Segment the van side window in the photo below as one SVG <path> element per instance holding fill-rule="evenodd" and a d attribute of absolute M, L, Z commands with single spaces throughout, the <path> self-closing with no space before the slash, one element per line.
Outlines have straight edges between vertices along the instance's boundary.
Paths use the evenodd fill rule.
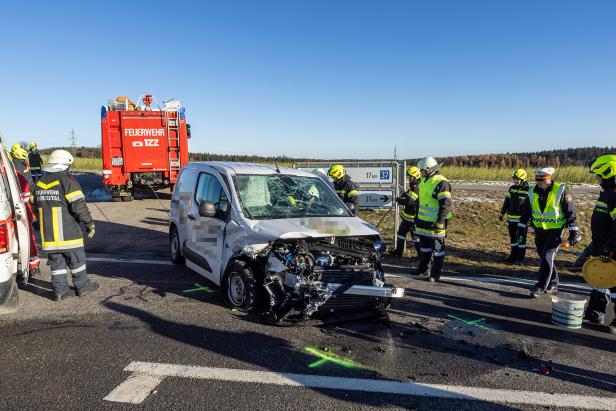
<path fill-rule="evenodd" d="M 206 201 L 214 203 L 217 209 L 223 212 L 226 212 L 228 208 L 228 199 L 221 184 L 215 176 L 205 173 L 200 173 L 195 194 L 195 201 L 198 206 L 202 201 Z"/>

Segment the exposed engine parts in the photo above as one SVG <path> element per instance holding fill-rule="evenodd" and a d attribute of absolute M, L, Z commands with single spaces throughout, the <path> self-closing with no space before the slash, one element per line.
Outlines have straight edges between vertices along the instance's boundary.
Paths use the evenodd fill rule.
<path fill-rule="evenodd" d="M 269 298 L 268 318 L 273 321 L 300 321 L 318 317 L 360 310 L 386 308 L 391 300 L 384 288 L 382 295 L 376 296 L 374 288 L 384 286 L 384 275 L 373 240 L 360 237 L 350 237 L 338 238 L 329 238 L 290 240 L 278 240 L 271 245 L 265 266 L 264 286 Z"/>

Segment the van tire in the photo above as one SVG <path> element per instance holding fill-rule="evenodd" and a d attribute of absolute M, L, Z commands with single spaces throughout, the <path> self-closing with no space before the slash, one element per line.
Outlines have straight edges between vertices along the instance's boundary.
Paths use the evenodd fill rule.
<path fill-rule="evenodd" d="M 179 234 L 177 228 L 173 225 L 170 231 L 170 241 L 169 246 L 170 254 L 170 258 L 173 263 L 179 265 L 185 263 L 185 259 L 181 253 L 181 246 L 179 238 Z"/>
<path fill-rule="evenodd" d="M 237 260 L 231 263 L 223 280 L 221 286 L 224 300 L 229 307 L 248 312 L 254 311 L 257 307 L 258 303 L 258 286 L 251 268 L 245 261 Z"/>
<path fill-rule="evenodd" d="M 121 201 L 121 197 L 119 196 L 112 196 L 112 197 L 111 201 L 114 202 L 119 202 Z"/>

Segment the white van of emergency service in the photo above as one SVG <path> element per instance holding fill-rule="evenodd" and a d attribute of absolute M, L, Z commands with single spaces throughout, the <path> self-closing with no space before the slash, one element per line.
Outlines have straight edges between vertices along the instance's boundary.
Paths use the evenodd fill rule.
<path fill-rule="evenodd" d="M 18 301 L 17 279 L 28 282 L 29 277 L 30 241 L 30 225 L 27 218 L 26 208 L 21 198 L 21 191 L 14 167 L 5 150 L 4 144 L 0 138 L 0 314 L 13 312 L 17 309 Z"/>
<path fill-rule="evenodd" d="M 170 257 L 175 264 L 183 263 L 219 286 L 226 301 L 230 306 L 249 311 L 255 309 L 261 300 L 265 304 L 268 318 L 274 322 L 286 321 L 297 322 L 321 317 L 371 315 L 375 312 L 383 313 L 392 298 L 402 297 L 404 289 L 386 286 L 380 256 L 384 246 L 376 229 L 351 213 L 330 186 L 316 175 L 301 170 L 246 163 L 203 162 L 186 164 L 172 193 L 170 216 Z"/>

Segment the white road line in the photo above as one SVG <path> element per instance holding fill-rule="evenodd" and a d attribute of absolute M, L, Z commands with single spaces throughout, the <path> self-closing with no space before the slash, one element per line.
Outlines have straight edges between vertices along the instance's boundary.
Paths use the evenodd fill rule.
<path fill-rule="evenodd" d="M 604 397 L 512 390 L 416 383 L 395 381 L 325 376 L 222 368 L 143 362 L 132 362 L 123 370 L 132 372 L 136 375 L 148 375 L 160 378 L 175 377 L 285 386 L 324 389 L 332 389 L 442 398 L 485 401 L 494 403 L 523 404 L 546 406 L 569 407 L 584 409 L 616 410 L 616 397 Z M 104 399 L 108 399 L 124 382 Z M 115 395 L 114 402 L 120 397 Z M 154 388 L 149 386 L 150 391 Z"/>
<path fill-rule="evenodd" d="M 143 264 L 164 265 L 174 265 L 171 261 L 157 260 L 152 260 L 132 259 L 128 259 L 105 257 L 87 257 L 87 261 L 98 262 L 102 262 L 125 263 Z"/>
<path fill-rule="evenodd" d="M 142 402 L 153 392 L 164 377 L 157 376 L 152 374 L 135 373 L 130 376 L 107 395 L 104 400 L 115 402 L 138 404 Z"/>

